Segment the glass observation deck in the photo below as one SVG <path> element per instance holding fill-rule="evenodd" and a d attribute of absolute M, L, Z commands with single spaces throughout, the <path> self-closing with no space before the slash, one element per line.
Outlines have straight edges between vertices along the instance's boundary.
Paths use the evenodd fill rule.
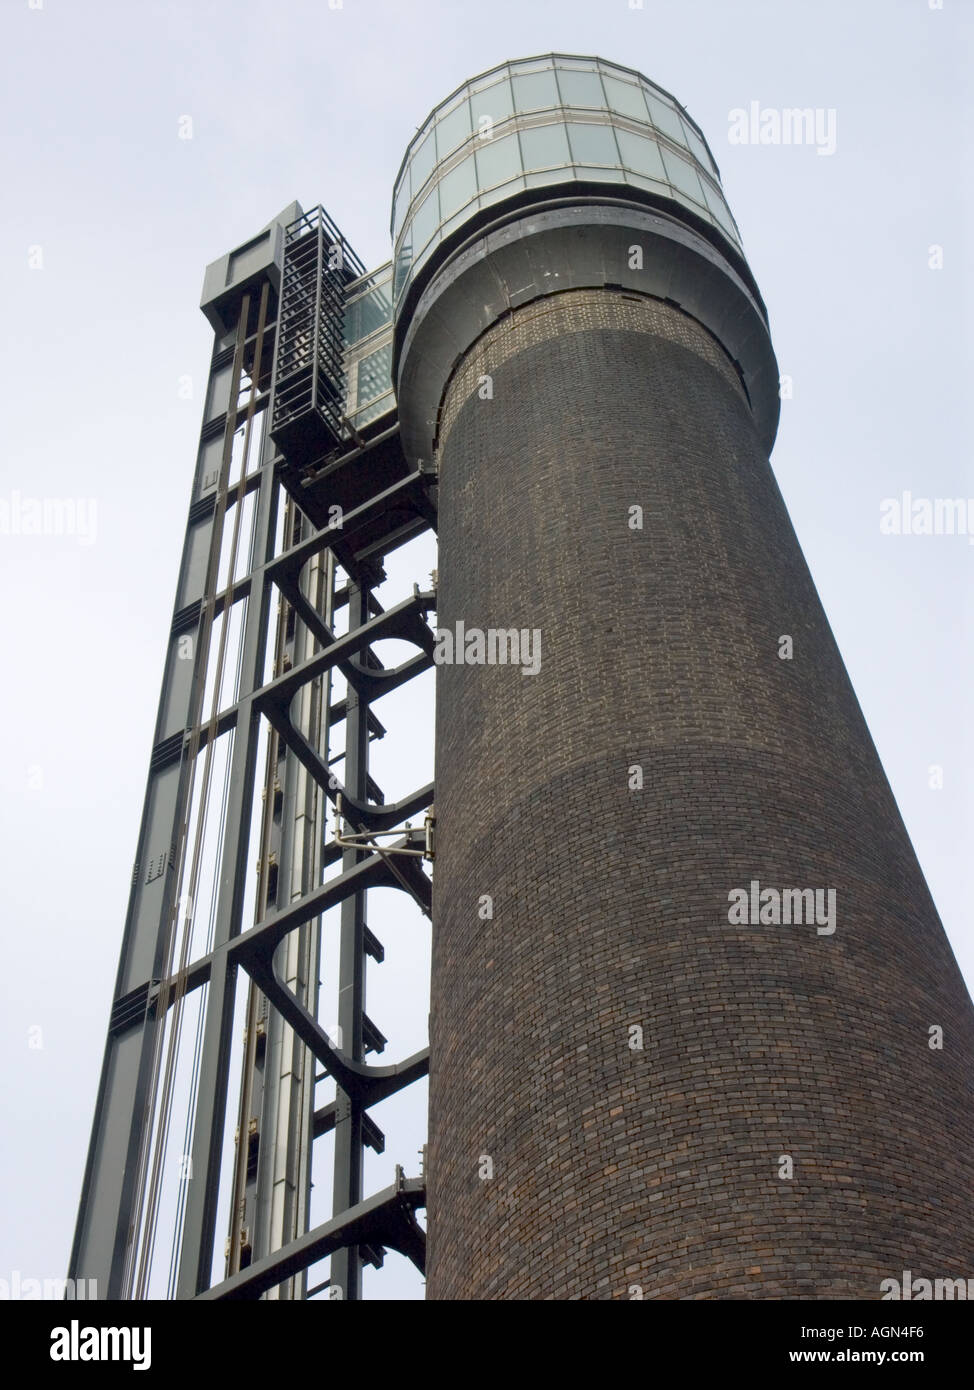
<path fill-rule="evenodd" d="M 634 71 L 600 59 L 555 54 L 503 64 L 467 82 L 434 110 L 409 144 L 394 187 L 391 228 L 395 271 L 393 297 L 397 311 L 412 280 L 443 241 L 482 210 L 546 185 L 623 185 L 680 205 L 718 233 L 739 256 L 743 254 L 737 227 L 721 192 L 718 169 L 700 130 L 674 98 Z"/>

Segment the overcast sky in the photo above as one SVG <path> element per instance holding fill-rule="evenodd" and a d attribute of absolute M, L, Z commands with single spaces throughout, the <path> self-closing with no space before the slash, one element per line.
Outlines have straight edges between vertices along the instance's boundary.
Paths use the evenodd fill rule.
<path fill-rule="evenodd" d="M 205 265 L 248 238 L 291 200 L 323 204 L 369 267 L 387 260 L 390 190 L 406 144 L 431 107 L 465 79 L 502 60 L 550 51 L 596 54 L 639 69 L 679 98 L 706 133 L 767 307 L 781 371 L 793 380 L 771 462 L 952 946 L 970 986 L 974 979 L 969 873 L 974 762 L 970 724 L 974 495 L 968 422 L 972 360 L 969 257 L 971 0 L 671 0 L 492 0 L 489 5 L 420 0 L 195 0 L 191 3 L 114 0 L 1 0 L 0 37 L 4 214 L 0 228 L 6 398 L 0 506 L 5 682 L 0 761 L 6 950 L 0 1275 L 55 1276 L 66 1270 L 122 931 L 194 459 L 211 334 L 197 307 Z M 834 112 L 835 153 L 804 146 L 731 143 L 732 111 L 753 104 Z M 881 502 L 907 492 L 917 499 L 971 498 L 970 535 L 882 535 Z M 86 503 L 86 535 L 21 535 L 10 520 L 27 497 Z M 417 1088 L 401 1137 L 369 1171 L 370 1185 L 384 1184 L 397 1160 L 413 1173 L 426 1096 Z M 410 790 L 412 772 L 387 765 L 388 796 Z M 393 1270 L 387 1291 L 417 1297 L 419 1282 Z M 392 1035 L 395 1054 L 412 1050 L 409 1026 Z M 195 396 L 180 398 L 180 377 L 190 376 Z"/>

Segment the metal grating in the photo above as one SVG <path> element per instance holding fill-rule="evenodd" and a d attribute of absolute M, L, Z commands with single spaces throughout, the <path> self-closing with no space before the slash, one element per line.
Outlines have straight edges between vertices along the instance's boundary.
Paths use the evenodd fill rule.
<path fill-rule="evenodd" d="M 324 210 L 317 206 L 286 227 L 270 435 L 286 456 L 296 450 L 306 456 L 327 451 L 348 436 L 344 423 L 345 375 L 343 362 L 344 348 L 345 286 L 365 273 L 364 267 Z"/>

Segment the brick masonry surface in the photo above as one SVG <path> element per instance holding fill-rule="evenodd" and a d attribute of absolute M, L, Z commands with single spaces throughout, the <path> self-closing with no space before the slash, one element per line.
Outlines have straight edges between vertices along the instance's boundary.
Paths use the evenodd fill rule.
<path fill-rule="evenodd" d="M 879 1298 L 883 1278 L 974 1276 L 971 1101 L 974 1013 L 861 714 L 733 368 L 707 332 L 673 307 L 602 290 L 568 292 L 516 311 L 478 341 L 448 386 L 441 423 L 438 626 L 541 629 L 541 672 L 530 677 L 513 665 L 442 665 L 437 674 L 436 787 L 438 846 L 435 866 L 428 1191 L 430 1298 L 463 1299 Z M 836 932 L 819 936 L 814 925 L 729 925 L 728 892 L 755 879 L 764 887 L 836 889 Z M 944 1027 L 943 1050 L 928 1047 L 930 1025 Z M 778 659 L 781 635 L 793 637 L 794 659 Z M 628 527 L 631 506 L 643 507 L 643 530 Z M 792 1156 L 794 1178 L 778 1177 L 782 1155 Z M 642 767 L 643 789 L 629 789 L 631 766 Z M 633 1025 L 643 1028 L 643 1050 L 630 1048 Z"/>

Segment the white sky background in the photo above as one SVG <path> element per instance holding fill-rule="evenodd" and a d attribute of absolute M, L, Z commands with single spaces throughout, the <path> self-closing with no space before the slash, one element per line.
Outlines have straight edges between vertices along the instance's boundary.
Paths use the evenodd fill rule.
<path fill-rule="evenodd" d="M 780 368 L 794 379 L 794 399 L 785 402 L 772 465 L 951 943 L 971 986 L 974 952 L 968 879 L 974 763 L 970 726 L 973 546 L 967 536 L 881 536 L 880 503 L 885 497 L 971 498 L 969 234 L 971 18 L 970 0 L 806 0 L 682 0 L 630 9 L 627 0 L 498 0 L 480 5 L 421 0 L 347 0 L 335 11 L 322 0 L 196 0 L 193 4 L 92 0 L 3 0 L 0 25 L 5 424 L 0 452 L 0 494 L 96 501 L 94 543 L 70 536 L 0 535 L 5 680 L 0 738 L 0 809 L 5 891 L 0 1277 L 63 1275 L 72 1235 L 129 888 L 212 339 L 197 305 L 205 265 L 248 238 L 291 200 L 324 205 L 369 268 L 387 260 L 390 189 L 407 142 L 430 108 L 467 78 L 502 60 L 555 50 L 603 56 L 640 70 L 679 98 L 707 135 L 770 317 Z M 730 145 L 728 112 L 756 100 L 764 107 L 835 108 L 838 149 Z M 414 785 L 383 768 L 379 778 L 391 798 Z M 415 1154 L 387 1151 L 384 1172 L 398 1159 L 415 1172 Z M 928 269 L 928 247 L 943 245 L 944 269 Z M 943 765 L 943 790 L 929 789 L 929 765 Z M 190 375 L 195 399 L 179 399 L 179 377 Z M 181 116 L 192 116 L 193 140 L 177 138 Z M 40 246 L 44 268 L 29 268 L 29 248 Z M 40 1026 L 44 1047 L 29 1048 L 29 1029 Z"/>

